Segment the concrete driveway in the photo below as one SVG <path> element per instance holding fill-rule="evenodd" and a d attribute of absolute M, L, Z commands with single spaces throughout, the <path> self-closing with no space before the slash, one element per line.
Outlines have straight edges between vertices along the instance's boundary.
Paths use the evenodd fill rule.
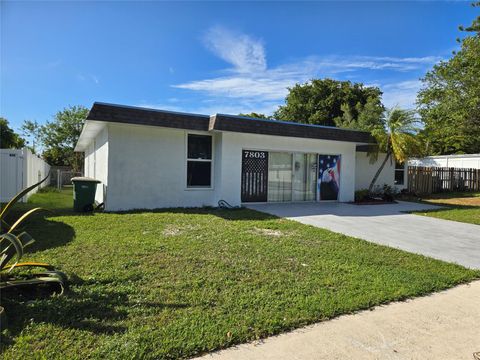
<path fill-rule="evenodd" d="M 398 204 L 366 205 L 358 205 L 342 203 L 276 203 L 247 205 L 252 209 L 291 219 L 306 224 L 327 229 L 376 243 L 393 247 L 450 262 L 457 263 L 466 267 L 480 269 L 480 226 L 476 225 L 409 214 L 405 212 L 440 208 L 436 206 L 407 202 L 398 202 Z"/>

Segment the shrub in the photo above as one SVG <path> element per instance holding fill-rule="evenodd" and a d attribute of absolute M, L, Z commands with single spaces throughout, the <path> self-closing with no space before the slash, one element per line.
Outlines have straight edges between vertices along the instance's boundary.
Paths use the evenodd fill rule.
<path fill-rule="evenodd" d="M 393 201 L 398 191 L 393 187 L 389 185 L 385 184 L 383 186 L 383 194 L 382 198 L 386 201 Z"/>
<path fill-rule="evenodd" d="M 369 197 L 369 190 L 367 189 L 363 189 L 355 191 L 355 202 L 359 202 L 363 201 Z"/>

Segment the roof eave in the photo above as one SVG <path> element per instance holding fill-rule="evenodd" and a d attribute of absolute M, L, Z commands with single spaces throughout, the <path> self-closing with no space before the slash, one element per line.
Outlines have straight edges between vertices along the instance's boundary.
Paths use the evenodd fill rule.
<path fill-rule="evenodd" d="M 89 145 L 102 130 L 106 126 L 107 122 L 101 121 L 89 120 L 87 116 L 87 120 L 86 120 L 74 150 L 74 152 L 83 152 L 87 149 Z"/>

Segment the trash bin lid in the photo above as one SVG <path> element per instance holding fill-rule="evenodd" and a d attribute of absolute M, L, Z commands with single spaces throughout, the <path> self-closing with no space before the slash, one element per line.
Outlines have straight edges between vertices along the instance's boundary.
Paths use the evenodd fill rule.
<path fill-rule="evenodd" d="M 87 182 L 91 182 L 100 183 L 102 182 L 98 180 L 93 178 L 85 177 L 74 177 L 70 180 L 73 182 L 76 181 Z"/>

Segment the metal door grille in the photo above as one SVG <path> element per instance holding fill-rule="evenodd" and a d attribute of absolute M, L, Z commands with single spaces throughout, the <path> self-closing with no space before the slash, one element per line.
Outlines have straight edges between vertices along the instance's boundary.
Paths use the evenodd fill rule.
<path fill-rule="evenodd" d="M 268 152 L 262 151 L 243 150 L 242 155 L 242 170 L 241 193 L 241 202 L 267 202 L 268 172 Z"/>

